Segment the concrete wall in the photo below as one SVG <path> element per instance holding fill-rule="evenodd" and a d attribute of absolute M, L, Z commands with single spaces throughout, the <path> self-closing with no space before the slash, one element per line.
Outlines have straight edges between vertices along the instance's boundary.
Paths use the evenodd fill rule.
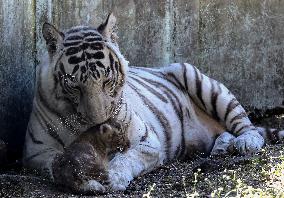
<path fill-rule="evenodd" d="M 17 155 L 22 145 L 24 138 L 24 133 L 28 119 L 29 113 L 31 109 L 31 103 L 33 95 L 34 81 L 34 70 L 35 66 L 34 62 L 35 58 L 34 27 L 35 18 L 34 14 L 34 2 L 30 0 L 20 1 L 22 0 L 1 0 L 0 3 L 0 91 L 0 139 L 3 139 L 8 145 L 10 156 Z"/>
<path fill-rule="evenodd" d="M 225 83 L 237 96 L 243 104 L 263 108 L 270 107 L 281 104 L 284 99 L 284 67 L 283 63 L 284 55 L 284 0 L 189 0 L 83 0 L 44 0 L 1 0 L 0 5 L 0 99 L 0 137 L 9 143 L 9 149 L 15 152 L 19 151 L 22 144 L 26 125 L 31 107 L 34 83 L 34 71 L 39 59 L 45 48 L 41 33 L 41 26 L 43 22 L 48 21 L 63 30 L 75 25 L 87 24 L 96 26 L 104 20 L 108 12 L 113 11 L 118 19 L 120 48 L 132 65 L 147 66 L 159 66 L 174 62 L 189 62 L 195 64 L 205 73 Z M 17 139 L 16 143 L 11 142 L 10 139 Z"/>

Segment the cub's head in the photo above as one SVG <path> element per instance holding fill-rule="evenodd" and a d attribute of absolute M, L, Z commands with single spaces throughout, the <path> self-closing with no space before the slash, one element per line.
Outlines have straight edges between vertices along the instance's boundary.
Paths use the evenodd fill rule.
<path fill-rule="evenodd" d="M 67 147 L 62 155 L 57 155 L 52 166 L 54 179 L 56 183 L 62 184 L 79 192 L 87 192 L 88 190 L 87 185 L 89 180 L 95 180 L 102 184 L 108 182 L 108 160 L 118 151 L 122 152 L 129 148 L 129 141 L 127 135 L 125 125 L 121 124 L 111 119 L 101 125 L 92 127 L 83 133 L 73 142 Z"/>
<path fill-rule="evenodd" d="M 85 26 L 74 27 L 63 33 L 58 30 L 53 26 L 47 23 L 43 25 L 42 33 L 47 45 L 49 57 L 49 72 L 52 77 L 50 80 L 54 81 L 54 93 L 58 100 L 63 100 L 71 105 L 73 109 L 79 115 L 88 123 L 93 125 L 101 123 L 107 120 L 114 112 L 121 99 L 122 92 L 122 88 L 125 82 L 125 77 L 128 63 L 124 58 L 120 52 L 116 41 L 117 37 L 114 30 L 116 19 L 111 13 L 105 22 L 96 28 Z"/>

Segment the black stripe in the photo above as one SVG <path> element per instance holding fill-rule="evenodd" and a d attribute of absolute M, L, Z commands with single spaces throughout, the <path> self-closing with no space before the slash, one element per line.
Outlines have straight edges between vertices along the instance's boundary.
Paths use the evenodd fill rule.
<path fill-rule="evenodd" d="M 142 81 L 138 79 L 133 76 L 129 76 L 132 80 L 136 81 L 136 82 L 144 87 L 150 92 L 158 98 L 165 103 L 168 103 L 167 99 L 161 94 L 157 91 Z"/>
<path fill-rule="evenodd" d="M 79 65 L 75 65 L 73 69 L 72 74 L 73 75 L 78 71 L 79 67 Z"/>
<path fill-rule="evenodd" d="M 176 77 L 173 73 L 170 72 L 166 74 L 165 77 L 167 80 L 180 90 L 185 91 L 185 88 Z M 174 82 L 170 79 L 168 78 L 172 78 L 174 81 Z"/>
<path fill-rule="evenodd" d="M 118 68 L 117 72 L 118 74 L 117 89 L 123 86 L 125 81 L 124 82 L 125 78 L 125 74 L 122 69 L 122 64 L 121 66 L 120 62 L 116 61 L 115 63 L 117 68 Z M 116 90 L 115 92 L 117 92 Z"/>
<path fill-rule="evenodd" d="M 148 132 L 149 134 L 148 129 L 148 128 L 144 122 L 145 128 L 145 134 L 141 137 L 140 142 L 144 142 L 148 136 Z"/>
<path fill-rule="evenodd" d="M 101 61 L 97 61 L 95 62 L 96 66 L 97 66 L 101 68 L 105 68 L 105 67 L 104 63 L 103 65 Z"/>
<path fill-rule="evenodd" d="M 179 120 L 183 119 L 182 106 L 183 106 L 180 101 L 178 97 L 177 97 L 173 91 L 163 84 L 159 82 L 149 79 L 140 76 L 136 76 L 142 79 L 147 82 L 148 82 L 153 85 L 160 89 L 164 89 L 163 93 L 170 99 L 170 101 L 174 108 L 176 115 L 181 119 Z M 179 106 L 179 109 L 177 106 L 173 98 L 174 97 L 177 102 Z"/>
<path fill-rule="evenodd" d="M 115 61 L 115 67 L 116 73 L 115 77 L 116 77 L 115 81 L 114 88 L 118 88 L 117 85 L 121 85 L 120 86 L 122 85 L 122 80 L 123 80 L 120 71 L 119 73 L 120 70 L 119 69 L 121 66 L 118 61 Z"/>
<path fill-rule="evenodd" d="M 206 106 L 204 101 L 202 97 L 202 91 L 203 93 L 202 88 L 202 73 L 201 76 L 201 80 L 198 74 L 198 72 L 197 68 L 193 66 L 195 73 L 195 78 L 196 90 L 196 94 L 199 100 L 202 104 L 205 109 L 206 109 Z"/>
<path fill-rule="evenodd" d="M 231 125 L 234 121 L 241 119 L 248 116 L 247 115 L 245 112 L 243 112 L 233 117 L 230 121 Z"/>
<path fill-rule="evenodd" d="M 172 131 L 170 124 L 169 126 L 169 122 L 162 112 L 159 111 L 150 101 L 150 100 L 140 93 L 135 86 L 130 83 L 128 83 L 129 87 L 133 89 L 133 91 L 137 93 L 137 95 L 141 98 L 143 102 L 156 117 L 163 128 L 164 133 L 166 140 L 165 145 L 166 143 L 165 150 L 167 161 L 170 157 L 170 153 L 169 153 L 171 146 L 171 141 L 170 143 Z"/>
<path fill-rule="evenodd" d="M 112 77 L 111 86 L 111 90 L 112 92 L 115 88 L 115 86 L 117 83 L 118 78 L 117 80 L 118 77 L 117 72 L 115 65 L 114 65 L 110 67 L 113 69 Z"/>
<path fill-rule="evenodd" d="M 144 146 L 155 150 L 158 149 L 147 144 L 145 144 L 139 143 L 140 146 Z"/>
<path fill-rule="evenodd" d="M 236 98 L 232 98 L 227 107 L 226 112 L 224 118 L 225 123 L 226 121 L 228 116 L 230 112 L 238 106 L 241 104 L 237 101 L 237 99 Z"/>
<path fill-rule="evenodd" d="M 242 122 L 237 122 L 233 124 L 231 128 L 231 132 L 234 133 L 236 132 L 234 132 L 236 128 L 238 125 L 244 123 Z"/>
<path fill-rule="evenodd" d="M 67 74 L 66 73 L 64 66 L 62 62 L 59 63 L 59 68 L 63 75 Z"/>
<path fill-rule="evenodd" d="M 84 40 L 88 42 L 101 41 L 102 41 L 102 38 L 100 37 L 93 37 L 89 38 L 85 38 Z"/>
<path fill-rule="evenodd" d="M 119 61 L 119 69 L 118 70 L 122 77 L 123 78 L 124 78 L 125 74 L 123 70 L 122 71 L 122 66 Z"/>
<path fill-rule="evenodd" d="M 37 140 L 34 136 L 34 135 L 30 126 L 28 126 L 28 133 L 31 138 L 32 142 L 36 144 L 43 144 L 43 142 L 39 140 Z"/>
<path fill-rule="evenodd" d="M 188 93 L 189 90 L 188 88 L 187 75 L 187 68 L 185 64 L 184 63 L 182 64 L 183 70 L 183 76 L 185 85 L 185 89 Z"/>
<path fill-rule="evenodd" d="M 78 42 L 72 42 L 64 43 L 66 42 L 63 43 L 64 47 L 66 47 L 77 46 L 83 42 L 80 41 L 76 41 Z"/>
<path fill-rule="evenodd" d="M 211 113 L 214 119 L 216 119 L 218 122 L 220 119 L 218 115 L 217 108 L 217 100 L 220 92 L 220 88 L 218 93 L 217 91 L 216 93 L 215 89 L 215 85 L 213 80 L 211 79 L 210 78 L 211 88 L 211 101 L 212 111 Z"/>
<path fill-rule="evenodd" d="M 165 79 L 165 75 L 160 71 L 153 71 L 153 69 L 142 67 L 132 67 L 131 69 L 139 70 L 139 72 L 145 72 L 149 74 L 154 75 L 156 77 L 163 79 Z M 127 71 L 136 75 L 140 75 L 138 74 L 134 71 L 132 70 Z"/>
<path fill-rule="evenodd" d="M 46 123 L 44 117 L 40 111 L 39 112 L 39 108 L 37 105 L 33 110 L 33 112 L 38 121 L 38 125 L 39 123 L 41 127 L 43 130 L 46 128 Z"/>
<path fill-rule="evenodd" d="M 52 148 L 48 148 L 44 150 L 42 150 L 40 151 L 35 154 L 30 156 L 26 158 L 24 158 L 24 161 L 27 162 L 40 155 L 42 155 L 42 154 L 47 152 L 51 150 L 55 150 Z"/>
<path fill-rule="evenodd" d="M 72 56 L 68 59 L 68 63 L 71 64 L 75 64 L 73 65 L 78 64 L 81 62 L 85 61 L 85 53 L 82 53 L 81 57 L 73 56 Z"/>
<path fill-rule="evenodd" d="M 67 49 L 65 54 L 67 55 L 65 56 L 68 56 L 76 54 L 82 50 L 81 47 L 77 46 L 79 47 L 71 47 Z"/>
<path fill-rule="evenodd" d="M 244 129 L 254 127 L 252 124 L 248 124 L 250 125 L 245 125 L 243 126 L 234 133 L 237 135 Z M 253 129 L 249 129 L 252 130 L 258 130 L 254 128 L 251 128 Z M 257 132 L 256 131 L 256 133 L 257 133 Z"/>
<path fill-rule="evenodd" d="M 114 63 L 114 59 L 111 53 L 109 53 L 110 67 L 112 71 L 113 74 L 114 72 L 114 66 L 113 68 Z"/>
<path fill-rule="evenodd" d="M 185 139 L 185 134 L 184 136 L 185 131 L 184 126 L 184 118 L 182 115 L 181 120 L 181 125 L 182 129 L 181 136 L 180 151 L 179 150 L 178 156 L 179 158 L 183 158 L 185 154 L 186 150 Z M 187 115 L 190 115 L 189 112 L 188 108 L 187 110 L 186 108 L 187 112 Z M 189 116 L 188 118 L 190 118 Z"/>
<path fill-rule="evenodd" d="M 61 139 L 57 132 L 54 128 L 55 127 L 53 127 L 48 123 L 46 123 L 47 129 L 48 134 L 52 137 L 64 148 L 65 148 L 65 144 L 64 143 Z"/>
<path fill-rule="evenodd" d="M 110 52 L 109 56 L 110 60 L 110 67 L 112 74 L 111 76 L 112 78 L 110 82 L 110 84 L 111 82 L 110 87 L 113 88 L 113 86 L 116 81 L 116 73 L 114 65 L 114 61 L 112 56 Z"/>
<path fill-rule="evenodd" d="M 90 58 L 99 59 L 104 59 L 104 57 L 105 57 L 103 52 L 99 51 L 95 53 L 86 53 L 87 57 L 87 59 L 92 59 Z"/>
<path fill-rule="evenodd" d="M 65 41 L 69 41 L 78 40 L 82 40 L 83 38 L 83 37 L 76 35 L 72 36 L 70 36 L 65 39 Z"/>
<path fill-rule="evenodd" d="M 175 151 L 175 158 L 179 158 L 180 157 L 181 149 L 181 145 L 182 144 L 178 145 Z"/>
<path fill-rule="evenodd" d="M 96 36 L 100 37 L 101 36 L 97 33 L 93 32 L 85 32 L 87 33 L 83 33 L 84 37 L 92 36 Z"/>
<path fill-rule="evenodd" d="M 86 27 L 80 27 L 72 28 L 72 29 L 67 31 L 66 34 L 69 34 L 79 32 L 85 30 L 83 31 L 89 30 L 96 31 L 96 29 L 95 28 L 84 26 Z"/>
<path fill-rule="evenodd" d="M 102 44 L 97 42 L 98 43 L 93 43 L 89 44 L 90 48 L 93 50 L 103 50 L 103 48 L 104 48 Z"/>

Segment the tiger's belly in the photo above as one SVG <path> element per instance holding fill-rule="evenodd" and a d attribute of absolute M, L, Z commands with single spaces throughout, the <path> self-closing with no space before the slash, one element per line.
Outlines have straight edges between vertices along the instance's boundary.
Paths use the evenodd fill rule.
<path fill-rule="evenodd" d="M 146 71 L 139 71 L 135 70 L 130 72 L 126 87 L 127 97 L 127 101 L 131 102 L 132 109 L 141 119 L 158 137 L 162 145 L 165 158 L 166 161 L 175 158 L 189 158 L 197 154 L 204 153 L 206 154 L 210 152 L 213 146 L 217 134 L 219 134 L 225 131 L 223 127 L 216 121 L 209 116 L 202 110 L 196 106 L 186 93 L 179 89 L 173 84 L 165 79 Z"/>

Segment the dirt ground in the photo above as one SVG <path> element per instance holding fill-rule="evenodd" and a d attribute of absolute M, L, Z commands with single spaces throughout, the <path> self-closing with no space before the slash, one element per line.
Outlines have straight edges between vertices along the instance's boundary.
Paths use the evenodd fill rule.
<path fill-rule="evenodd" d="M 190 162 L 182 162 L 176 161 L 163 166 L 156 170 L 143 176 L 137 178 L 133 181 L 125 192 L 110 192 L 106 194 L 98 194 L 93 196 L 98 197 L 257 197 L 284 197 L 284 161 L 283 144 L 267 145 L 259 154 L 252 156 L 230 156 L 219 158 L 200 158 Z M 76 197 L 81 196 L 73 194 L 67 190 L 53 184 L 36 174 L 18 167 L 0 172 L 0 197 Z M 272 116 L 262 119 L 257 119 L 257 115 L 253 115 L 256 124 L 277 128 L 284 128 L 284 115 Z"/>

